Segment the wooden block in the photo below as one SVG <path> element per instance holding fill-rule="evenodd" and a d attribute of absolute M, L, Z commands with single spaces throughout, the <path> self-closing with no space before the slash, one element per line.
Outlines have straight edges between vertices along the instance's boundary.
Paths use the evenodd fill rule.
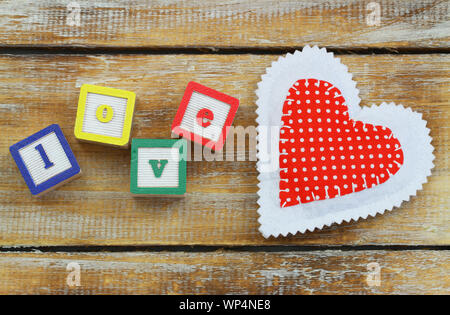
<path fill-rule="evenodd" d="M 186 191 L 186 160 L 187 144 L 186 140 L 180 139 L 133 139 L 131 153 L 131 176 L 130 191 L 138 196 L 159 196 L 163 195 L 178 196 L 184 195 Z"/>
<path fill-rule="evenodd" d="M 59 125 L 53 124 L 11 146 L 10 152 L 16 163 L 32 194 L 37 196 L 56 188 L 77 177 L 81 174 L 80 168 L 66 139 L 63 134 Z"/>
<path fill-rule="evenodd" d="M 135 93 L 128 91 L 111 88 L 85 84 L 81 88 L 79 99 L 75 128 L 75 136 L 79 140 L 126 148 L 129 146 L 130 136 L 135 104 Z"/>
<path fill-rule="evenodd" d="M 239 105 L 239 100 L 235 98 L 202 85 L 191 81 L 188 85 L 172 125 L 172 132 L 177 135 L 200 144 L 208 147 L 216 151 L 220 151 L 223 147 L 229 128 L 233 121 Z"/>

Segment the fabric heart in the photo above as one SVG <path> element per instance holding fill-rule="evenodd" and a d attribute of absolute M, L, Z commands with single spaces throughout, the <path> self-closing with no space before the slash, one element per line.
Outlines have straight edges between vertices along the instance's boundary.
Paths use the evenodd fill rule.
<path fill-rule="evenodd" d="M 268 67 L 257 87 L 257 132 L 258 208 L 260 230 L 264 237 L 275 237 L 317 230 L 327 226 L 366 219 L 392 210 L 416 195 L 431 174 L 434 159 L 432 141 L 427 123 L 420 114 L 400 104 L 382 102 L 381 104 L 361 107 L 358 89 L 352 75 L 342 61 L 324 48 L 306 46 L 301 50 L 281 56 Z"/>
<path fill-rule="evenodd" d="M 280 207 L 287 207 L 303 203 L 338 197 L 371 188 L 384 183 L 401 168 L 404 158 L 400 142 L 393 134 L 389 128 L 356 121 L 350 118 L 346 101 L 339 90 L 329 82 L 312 79 L 300 79 L 289 90 L 289 94 L 285 100 L 282 112 L 282 127 L 280 131 L 279 150 L 280 180 Z"/>

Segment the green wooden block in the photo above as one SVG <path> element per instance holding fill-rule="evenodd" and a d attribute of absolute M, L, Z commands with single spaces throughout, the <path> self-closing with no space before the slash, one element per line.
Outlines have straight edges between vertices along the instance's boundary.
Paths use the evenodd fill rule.
<path fill-rule="evenodd" d="M 186 171 L 187 141 L 183 139 L 132 139 L 131 154 L 131 173 L 130 192 L 139 196 L 151 195 L 155 196 L 160 195 L 165 195 L 180 196 L 185 194 L 186 190 Z"/>

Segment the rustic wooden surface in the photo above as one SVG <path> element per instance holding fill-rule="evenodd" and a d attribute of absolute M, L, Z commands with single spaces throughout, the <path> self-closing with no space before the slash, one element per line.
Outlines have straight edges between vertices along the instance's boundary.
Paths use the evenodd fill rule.
<path fill-rule="evenodd" d="M 256 194 L 257 174 L 254 161 L 236 161 L 194 161 L 188 163 L 187 196 L 181 200 L 168 198 L 134 200 L 129 193 L 130 152 L 76 141 L 73 132 L 80 83 L 85 82 L 132 90 L 138 95 L 133 137 L 163 138 L 170 137 L 170 126 L 188 81 L 192 79 L 237 97 L 242 101 L 233 125 L 247 127 L 255 125 L 255 87 L 265 69 L 274 60 L 274 56 L 236 55 L 89 56 L 59 55 L 27 56 L 0 56 L 0 103 L 3 107 L 0 119 L 6 136 L 0 140 L 1 159 L 0 169 L 3 179 L 0 189 L 4 192 L 0 214 L 0 236 L 4 245 L 66 245 L 197 244 L 245 245 L 252 244 L 368 244 L 445 245 L 450 243 L 449 224 L 449 191 L 448 122 L 450 118 L 449 89 L 450 58 L 446 55 L 412 55 L 342 56 L 343 61 L 355 75 L 364 105 L 386 101 L 401 103 L 423 113 L 432 131 L 433 143 L 436 148 L 436 167 L 431 178 L 419 196 L 393 212 L 367 221 L 294 237 L 265 240 L 258 231 Z M 18 170 L 8 152 L 9 145 L 51 123 L 60 123 L 84 173 L 82 177 L 39 199 L 31 196 Z M 254 149 L 247 140 L 246 151 Z"/>
<path fill-rule="evenodd" d="M 4 253 L 0 258 L 0 277 L 2 281 L 0 288 L 0 294 L 48 294 L 52 293 L 69 294 L 220 294 L 224 292 L 232 294 L 431 294 L 450 294 L 450 279 L 447 270 L 450 253 L 439 251 L 350 251 L 326 250 L 314 252 L 271 253 L 253 252 L 235 252 L 219 251 L 211 253 L 148 253 L 144 252 L 122 253 L 74 253 L 70 254 L 54 253 Z M 78 263 L 81 271 L 80 286 L 69 287 L 66 283 L 69 272 L 65 269 L 69 263 Z M 378 263 L 381 269 L 380 278 L 380 286 L 370 286 L 367 281 L 370 272 L 368 268 L 368 263 Z"/>
<path fill-rule="evenodd" d="M 67 5 L 73 1 L 59 0 L 53 1 L 7 0 L 2 2 L 0 10 L 0 42 L 6 46 L 49 46 L 62 45 L 66 46 L 143 47 L 200 47 L 214 49 L 221 47 L 270 47 L 300 47 L 306 44 L 350 48 L 360 47 L 407 48 L 449 48 L 449 5 L 447 0 L 386 0 L 375 2 L 380 4 L 381 24 L 368 27 L 366 23 L 367 15 L 372 11 L 368 5 L 372 1 L 350 0 L 301 0 L 297 1 L 283 0 L 229 0 L 219 1 L 211 0 L 195 1 L 187 0 L 175 1 L 155 0 L 149 1 L 107 0 L 76 0 L 80 7 L 80 24 L 77 28 L 66 24 L 68 14 Z"/>
<path fill-rule="evenodd" d="M 146 1 L 79 1 L 81 12 L 80 26 L 67 26 L 67 1 L 2 1 L 0 9 L 0 95 L 0 178 L 0 293 L 450 293 L 448 248 L 450 244 L 450 162 L 449 157 L 450 75 L 448 1 L 380 1 L 382 17 L 380 26 L 367 26 L 365 21 L 367 1 L 268 1 Z M 254 154 L 254 136 L 245 144 L 245 152 L 228 153 L 245 161 L 200 161 L 188 163 L 188 193 L 182 200 L 166 198 L 135 200 L 129 194 L 129 151 L 76 142 L 73 132 L 79 88 L 84 82 L 131 90 L 138 94 L 133 137 L 170 138 L 170 126 L 188 81 L 195 80 L 238 98 L 242 101 L 233 125 L 247 128 L 255 125 L 255 87 L 265 69 L 281 54 L 307 44 L 318 44 L 336 50 L 358 83 L 363 106 L 386 101 L 401 103 L 423 113 L 431 132 L 436 158 L 433 174 L 418 196 L 392 212 L 369 220 L 287 238 L 265 240 L 258 231 L 255 162 L 248 159 Z M 60 124 L 83 170 L 83 177 L 39 199 L 32 198 L 8 151 L 10 145 L 52 123 Z M 65 285 L 66 265 L 73 260 L 82 266 L 82 287 L 74 290 Z M 383 281 L 380 287 L 368 287 L 365 282 L 366 264 L 374 260 L 382 265 Z M 45 249 L 46 253 L 24 253 L 21 246 Z M 175 246 L 194 245 L 175 252 L 154 252 L 157 244 L 159 250 L 172 250 Z M 134 252 L 136 245 L 151 246 L 137 249 L 146 252 Z M 103 252 L 83 252 L 84 248 Z"/>

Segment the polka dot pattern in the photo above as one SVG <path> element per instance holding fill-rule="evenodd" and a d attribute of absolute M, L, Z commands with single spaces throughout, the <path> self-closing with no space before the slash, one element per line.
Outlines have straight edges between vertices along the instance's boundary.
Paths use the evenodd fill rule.
<path fill-rule="evenodd" d="M 333 198 L 371 188 L 383 183 L 398 171 L 403 163 L 403 152 L 399 141 L 394 136 L 389 128 L 368 124 L 350 119 L 348 115 L 348 108 L 340 91 L 328 82 L 314 79 L 302 79 L 294 83 L 284 103 L 279 147 L 280 151 L 280 207 L 286 207 L 308 202 Z"/>

